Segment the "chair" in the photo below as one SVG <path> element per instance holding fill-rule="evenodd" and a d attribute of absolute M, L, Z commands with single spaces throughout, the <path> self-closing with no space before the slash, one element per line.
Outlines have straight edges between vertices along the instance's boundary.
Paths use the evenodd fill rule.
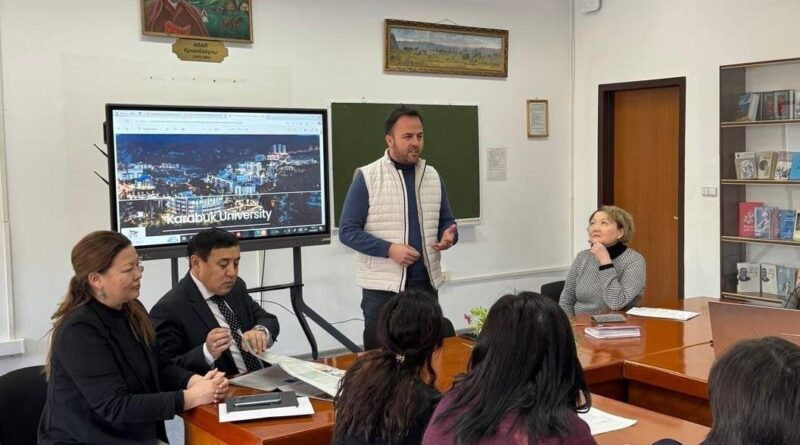
<path fill-rule="evenodd" d="M 0 377 L 0 442 L 4 445 L 24 445 L 36 443 L 39 420 L 45 404 L 46 398 L 47 384 L 43 372 L 44 366 L 32 366 L 11 371 Z"/>
<path fill-rule="evenodd" d="M 445 317 L 444 316 L 442 326 L 442 337 L 445 338 L 452 337 L 456 336 L 455 328 L 451 320 Z"/>
<path fill-rule="evenodd" d="M 548 283 L 541 286 L 540 293 L 553 299 L 557 302 L 559 301 L 562 292 L 565 284 L 564 280 Z"/>

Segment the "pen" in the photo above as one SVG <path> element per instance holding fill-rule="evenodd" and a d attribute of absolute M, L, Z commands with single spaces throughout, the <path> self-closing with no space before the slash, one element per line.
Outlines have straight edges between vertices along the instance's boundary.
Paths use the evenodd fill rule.
<path fill-rule="evenodd" d="M 273 405 L 277 404 L 281 402 L 280 397 L 275 399 L 260 400 L 246 401 L 240 401 L 242 402 L 235 401 L 233 406 L 240 407 L 250 406 L 269 405 Z"/>

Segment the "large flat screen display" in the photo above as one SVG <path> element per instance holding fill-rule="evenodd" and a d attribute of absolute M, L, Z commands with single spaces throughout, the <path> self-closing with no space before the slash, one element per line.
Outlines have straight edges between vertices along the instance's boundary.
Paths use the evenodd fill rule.
<path fill-rule="evenodd" d="M 240 237 L 242 250 L 250 250 L 330 243 L 327 149 L 327 110 L 143 106 L 108 104 L 106 108 L 106 141 L 109 148 L 109 165 L 112 228 L 128 237 L 143 257 L 152 259 L 185 255 L 185 243 L 200 230 L 212 227 L 224 228 Z"/>

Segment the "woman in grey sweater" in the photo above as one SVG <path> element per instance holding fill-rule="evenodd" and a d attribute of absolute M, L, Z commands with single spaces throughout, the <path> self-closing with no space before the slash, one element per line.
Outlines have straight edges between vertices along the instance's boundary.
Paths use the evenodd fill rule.
<path fill-rule="evenodd" d="M 600 313 L 612 310 L 623 310 L 638 305 L 645 286 L 646 266 L 644 256 L 625 245 L 632 239 L 634 231 L 633 217 L 623 209 L 613 206 L 604 206 L 591 214 L 588 230 L 590 248 L 578 253 L 569 271 L 560 299 L 560 305 L 568 315 L 587 313 Z"/>

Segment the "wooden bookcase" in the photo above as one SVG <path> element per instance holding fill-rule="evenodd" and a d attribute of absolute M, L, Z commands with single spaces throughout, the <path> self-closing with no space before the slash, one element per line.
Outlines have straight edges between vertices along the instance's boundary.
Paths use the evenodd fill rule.
<path fill-rule="evenodd" d="M 800 242 L 788 240 L 744 238 L 738 236 L 738 203 L 746 201 L 761 201 L 768 205 L 783 208 L 800 209 L 800 181 L 750 180 L 736 180 L 734 153 L 746 151 L 800 151 L 800 119 L 751 121 L 741 122 L 735 120 L 740 95 L 746 92 L 785 90 L 800 90 L 800 58 L 720 66 L 720 235 L 721 297 L 778 304 L 782 301 L 776 296 L 765 294 L 737 294 L 737 262 L 774 263 L 800 268 Z"/>

